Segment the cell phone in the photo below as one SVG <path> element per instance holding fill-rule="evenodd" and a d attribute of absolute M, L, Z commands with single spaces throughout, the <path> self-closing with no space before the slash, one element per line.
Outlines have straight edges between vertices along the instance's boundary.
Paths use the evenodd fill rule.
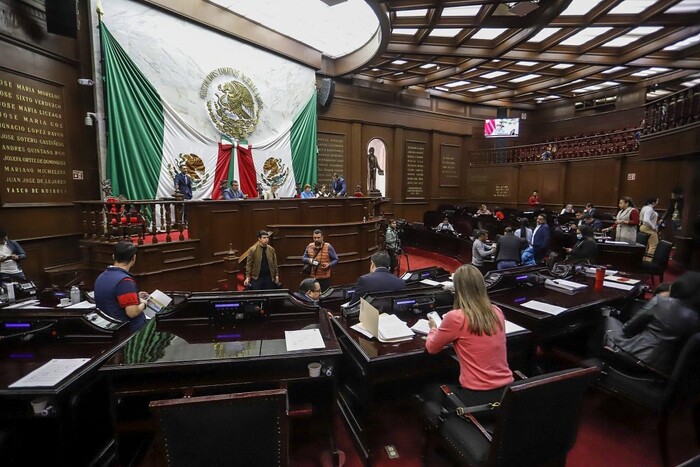
<path fill-rule="evenodd" d="M 435 322 L 436 326 L 439 327 L 441 323 L 442 320 L 440 316 L 437 312 L 434 311 L 427 314 L 427 317 Z"/>

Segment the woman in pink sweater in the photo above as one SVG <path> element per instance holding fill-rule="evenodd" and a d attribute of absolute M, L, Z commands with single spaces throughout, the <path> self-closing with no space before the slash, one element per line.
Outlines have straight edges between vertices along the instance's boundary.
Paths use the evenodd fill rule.
<path fill-rule="evenodd" d="M 426 350 L 432 354 L 439 353 L 447 344 L 452 344 L 459 361 L 460 369 L 459 386 L 449 385 L 466 405 L 477 405 L 500 400 L 503 388 L 514 380 L 507 363 L 506 348 L 505 320 L 501 310 L 489 301 L 482 273 L 474 265 L 466 264 L 457 269 L 453 277 L 455 292 L 454 309 L 443 316 L 439 329 L 431 318 L 430 329 L 426 342 Z M 423 397 L 426 400 L 442 401 L 442 396 L 438 385 L 424 390 Z"/>

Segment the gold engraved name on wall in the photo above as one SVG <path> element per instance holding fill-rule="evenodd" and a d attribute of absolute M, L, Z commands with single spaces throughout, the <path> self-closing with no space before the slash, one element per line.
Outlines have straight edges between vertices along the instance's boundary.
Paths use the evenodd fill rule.
<path fill-rule="evenodd" d="M 495 189 L 493 196 L 495 198 L 506 198 L 510 197 L 510 189 L 509 185 L 497 185 L 496 184 Z"/>
<path fill-rule="evenodd" d="M 254 84 L 248 77 L 236 70 L 228 67 L 223 67 L 210 72 L 205 79 L 200 89 L 200 97 L 206 101 L 206 107 L 211 122 L 221 133 L 236 140 L 245 140 L 255 129 L 259 121 L 259 116 L 263 107 L 263 103 Z"/>

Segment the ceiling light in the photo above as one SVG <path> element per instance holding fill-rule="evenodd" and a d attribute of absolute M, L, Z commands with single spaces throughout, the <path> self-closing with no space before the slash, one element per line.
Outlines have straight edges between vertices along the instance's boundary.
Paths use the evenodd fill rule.
<path fill-rule="evenodd" d="M 700 41 L 700 34 L 692 36 L 668 46 L 663 49 L 665 51 L 669 51 L 680 50 L 688 47 Z"/>
<path fill-rule="evenodd" d="M 493 89 L 497 88 L 497 86 L 489 85 L 485 86 L 468 89 L 468 92 L 480 92 L 486 90 Z"/>
<path fill-rule="evenodd" d="M 536 74 L 528 74 L 526 75 L 520 76 L 520 77 L 509 80 L 509 82 L 514 83 L 518 83 L 526 81 L 540 77 L 540 75 Z"/>
<path fill-rule="evenodd" d="M 658 2 L 656 0 L 624 0 L 608 13 L 609 14 L 613 15 L 620 14 L 637 14 L 642 12 L 651 6 Z"/>
<path fill-rule="evenodd" d="M 603 47 L 621 47 L 629 44 L 634 42 L 638 40 L 646 35 L 651 34 L 663 28 L 661 27 L 638 27 L 627 33 L 621 36 L 615 38 L 601 45 Z"/>
<path fill-rule="evenodd" d="M 443 8 L 441 16 L 444 17 L 448 17 L 467 16 L 472 17 L 477 15 L 481 9 L 482 5 L 474 5 L 472 6 L 448 7 Z"/>
<path fill-rule="evenodd" d="M 499 36 L 508 29 L 504 28 L 482 28 L 475 33 L 472 37 L 472 39 L 492 40 Z"/>
<path fill-rule="evenodd" d="M 700 9 L 700 0 L 684 0 L 679 3 L 665 11 L 665 13 L 697 13 Z"/>
<path fill-rule="evenodd" d="M 407 61 L 398 59 L 393 61 L 390 63 L 397 65 L 403 65 L 407 63 Z"/>
<path fill-rule="evenodd" d="M 506 75 L 510 72 L 504 71 L 493 71 L 488 73 L 481 75 L 482 78 L 491 79 L 497 78 L 504 75 Z"/>
<path fill-rule="evenodd" d="M 520 62 L 516 62 L 515 65 L 526 67 L 531 67 L 536 65 L 540 62 L 524 61 L 518 61 Z"/>
<path fill-rule="evenodd" d="M 574 66 L 574 64 L 564 63 L 560 63 L 562 64 L 557 64 L 552 66 L 553 69 L 567 69 Z"/>
<path fill-rule="evenodd" d="M 436 64 L 432 63 L 426 63 L 428 64 L 421 65 L 420 68 L 423 69 L 431 68 L 436 66 Z"/>
<path fill-rule="evenodd" d="M 618 71 L 624 70 L 628 67 L 621 66 L 618 66 L 611 68 L 602 72 L 604 74 L 609 74 L 614 73 Z"/>
<path fill-rule="evenodd" d="M 471 83 L 467 81 L 460 81 L 462 80 L 454 82 L 453 82 L 445 84 L 444 86 L 450 88 L 458 87 L 461 86 L 466 85 Z"/>
<path fill-rule="evenodd" d="M 446 91 L 448 92 L 451 91 L 447 88 L 442 86 L 436 86 L 434 89 L 442 91 Z"/>

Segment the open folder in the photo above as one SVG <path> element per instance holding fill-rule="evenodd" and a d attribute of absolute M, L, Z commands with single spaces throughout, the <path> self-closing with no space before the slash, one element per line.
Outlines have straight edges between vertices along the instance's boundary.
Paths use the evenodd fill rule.
<path fill-rule="evenodd" d="M 403 341 L 412 339 L 415 334 L 408 326 L 395 315 L 388 314 L 384 313 L 380 314 L 376 308 L 362 298 L 360 301 L 360 313 L 359 317 L 360 321 L 359 325 L 352 326 L 360 326 L 368 333 L 375 337 L 381 342 L 390 343 Z M 363 331 L 358 329 L 359 333 Z"/>

